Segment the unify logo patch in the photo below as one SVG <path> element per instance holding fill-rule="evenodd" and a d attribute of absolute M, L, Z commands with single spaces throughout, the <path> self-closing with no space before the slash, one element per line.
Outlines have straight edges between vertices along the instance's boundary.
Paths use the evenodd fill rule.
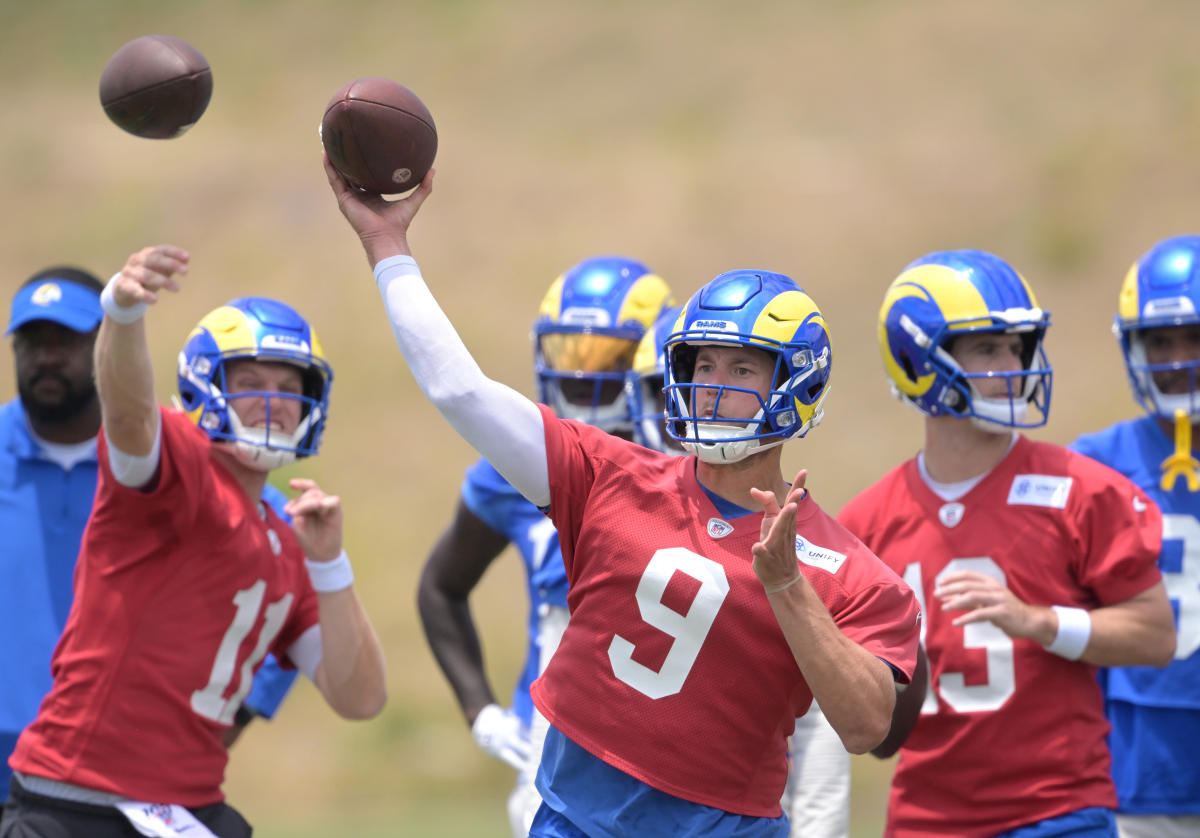
<path fill-rule="evenodd" d="M 724 537 L 733 532 L 733 525 L 719 518 L 714 517 L 709 519 L 707 526 L 707 531 L 711 538 L 718 539 Z"/>
<path fill-rule="evenodd" d="M 1072 485 L 1072 477 L 1029 474 L 1027 475 L 1015 475 L 1007 501 L 1011 505 L 1030 505 L 1061 509 L 1065 508 Z"/>
<path fill-rule="evenodd" d="M 801 562 L 827 571 L 832 574 L 836 574 L 846 559 L 846 555 L 808 542 L 804 538 L 797 536 L 795 542 L 796 555 Z"/>

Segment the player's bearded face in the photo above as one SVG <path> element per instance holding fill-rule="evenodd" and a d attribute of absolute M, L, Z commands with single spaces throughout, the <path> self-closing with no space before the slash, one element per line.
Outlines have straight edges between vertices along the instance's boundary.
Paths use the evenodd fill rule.
<path fill-rule="evenodd" d="M 1143 330 L 1140 337 L 1145 346 L 1146 360 L 1150 365 L 1191 365 L 1200 360 L 1200 325 L 1184 325 Z M 1182 395 L 1197 389 L 1196 370 L 1190 366 L 1183 366 L 1179 369 L 1157 371 L 1151 374 L 1155 384 L 1162 393 L 1169 395 Z"/>
<path fill-rule="evenodd" d="M 96 399 L 92 355 L 96 332 L 79 333 L 50 321 L 33 321 L 17 330 L 13 342 L 18 390 L 23 406 L 34 421 L 51 423 L 68 421 L 79 415 Z"/>
<path fill-rule="evenodd" d="M 584 378 L 563 380 L 561 384 L 561 391 L 565 399 L 571 404 L 583 406 L 612 404 L 623 391 L 623 382 L 616 380 L 602 380 L 598 382 L 592 379 Z"/>
<path fill-rule="evenodd" d="M 228 363 L 226 371 L 226 390 L 231 406 L 244 426 L 250 428 L 267 428 L 287 434 L 293 433 L 301 421 L 302 403 L 298 398 L 268 397 L 262 393 L 277 393 L 295 396 L 302 395 L 303 379 L 300 370 L 291 364 L 267 361 L 237 360 Z"/>

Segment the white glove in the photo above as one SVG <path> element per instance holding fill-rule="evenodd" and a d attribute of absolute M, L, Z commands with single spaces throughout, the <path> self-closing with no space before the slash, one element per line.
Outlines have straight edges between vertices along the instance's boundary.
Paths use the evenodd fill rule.
<path fill-rule="evenodd" d="M 472 734 L 477 744 L 484 752 L 505 762 L 520 772 L 525 766 L 531 754 L 531 744 L 526 730 L 520 721 L 510 709 L 501 708 L 498 704 L 489 704 L 480 711 L 472 726 Z"/>

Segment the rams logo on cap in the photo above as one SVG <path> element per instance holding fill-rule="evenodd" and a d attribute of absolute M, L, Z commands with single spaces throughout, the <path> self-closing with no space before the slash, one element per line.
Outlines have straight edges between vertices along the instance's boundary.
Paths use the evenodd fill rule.
<path fill-rule="evenodd" d="M 51 282 L 46 282 L 36 288 L 31 297 L 31 302 L 35 305 L 43 307 L 49 306 L 61 300 L 63 296 L 62 291 L 58 284 Z"/>

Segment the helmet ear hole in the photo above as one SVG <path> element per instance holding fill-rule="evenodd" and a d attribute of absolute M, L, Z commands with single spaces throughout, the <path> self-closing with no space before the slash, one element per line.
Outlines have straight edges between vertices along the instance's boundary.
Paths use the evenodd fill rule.
<path fill-rule="evenodd" d="M 1039 332 L 1028 332 L 1021 335 L 1022 346 L 1021 353 L 1021 358 L 1023 369 L 1028 370 L 1032 368 L 1035 355 L 1042 336 Z"/>
<path fill-rule="evenodd" d="M 670 351 L 670 360 L 673 374 L 676 382 L 681 383 L 692 383 L 698 351 L 696 347 L 681 343 L 674 346 Z"/>
<path fill-rule="evenodd" d="M 902 352 L 899 357 L 901 367 L 909 381 L 915 383 L 918 377 L 917 377 L 914 365 L 911 359 L 907 353 Z"/>

